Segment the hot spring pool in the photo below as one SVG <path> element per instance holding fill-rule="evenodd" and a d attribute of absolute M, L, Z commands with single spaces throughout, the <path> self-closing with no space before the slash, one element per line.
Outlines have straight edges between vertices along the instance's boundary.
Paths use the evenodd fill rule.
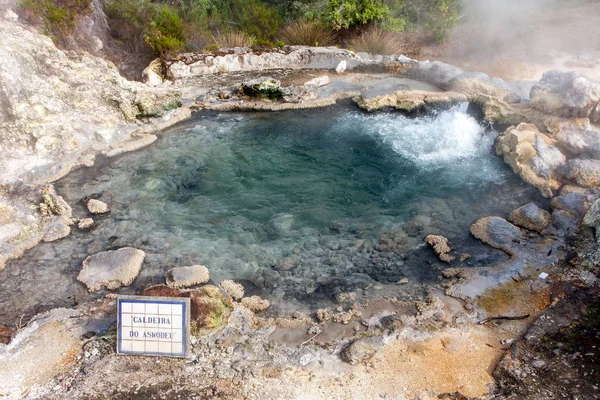
<path fill-rule="evenodd" d="M 453 249 L 470 254 L 469 265 L 476 267 L 504 260 L 502 253 L 483 246 L 469 236 L 469 226 L 480 217 L 491 215 L 505 216 L 513 209 L 529 201 L 544 203 L 535 190 L 522 183 L 491 151 L 496 133 L 483 127 L 466 113 L 466 104 L 425 117 L 409 118 L 399 113 L 366 114 L 347 104 L 322 109 L 265 113 L 201 113 L 169 130 L 151 147 L 111 160 L 100 160 L 94 168 L 77 170 L 56 184 L 57 190 L 74 207 L 74 217 L 86 217 L 84 203 L 90 196 L 107 202 L 113 212 L 98 219 L 94 230 L 85 233 L 74 227 L 72 235 L 57 242 L 41 244 L 0 272 L 0 323 L 56 306 L 69 306 L 92 297 L 76 279 L 83 260 L 92 253 L 127 246 L 143 249 L 147 255 L 140 275 L 130 287 L 119 290 L 130 294 L 152 283 L 164 283 L 164 272 L 174 266 L 206 264 L 215 284 L 226 278 L 242 281 L 248 294 L 258 294 L 272 301 L 271 311 L 304 310 L 330 305 L 339 292 L 353 292 L 358 301 L 381 295 L 394 295 L 405 300 L 422 297 L 438 280 L 439 271 L 445 267 L 423 243 L 427 233 L 447 236 Z M 396 284 L 405 277 L 409 284 Z"/>

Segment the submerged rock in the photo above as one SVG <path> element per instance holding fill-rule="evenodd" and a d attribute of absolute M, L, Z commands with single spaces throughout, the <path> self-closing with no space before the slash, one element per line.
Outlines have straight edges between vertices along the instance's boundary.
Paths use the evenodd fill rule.
<path fill-rule="evenodd" d="M 510 213 L 508 220 L 514 224 L 520 227 L 535 231 L 540 232 L 547 228 L 551 222 L 551 216 L 549 212 L 540 208 L 533 203 L 529 203 L 516 209 Z"/>
<path fill-rule="evenodd" d="M 49 226 L 43 238 L 44 242 L 52 242 L 63 238 L 69 235 L 71 231 L 70 224 L 72 223 L 70 219 L 65 218 L 61 217 L 55 217 L 53 222 Z"/>
<path fill-rule="evenodd" d="M 258 78 L 243 82 L 239 90 L 240 94 L 261 99 L 268 99 L 272 100 L 281 99 L 283 95 L 280 81 L 270 77 Z"/>
<path fill-rule="evenodd" d="M 107 213 L 110 211 L 108 205 L 105 203 L 99 200 L 94 199 L 90 199 L 87 203 L 87 208 L 90 213 L 95 214 L 100 214 Z"/>
<path fill-rule="evenodd" d="M 555 197 L 551 201 L 551 205 L 554 210 L 563 210 L 577 217 L 582 218 L 589 209 L 597 197 L 597 195 L 581 193 L 576 191 L 571 191 Z"/>
<path fill-rule="evenodd" d="M 503 157 L 503 159 L 511 168 L 516 173 L 526 182 L 538 188 L 545 197 L 552 197 L 552 190 L 558 190 L 562 185 L 556 168 L 566 163 L 566 157 L 554 146 L 555 141 L 540 132 L 535 125 L 522 123 L 516 127 L 512 126 L 499 136 L 496 142 L 495 149 L 497 155 Z"/>
<path fill-rule="evenodd" d="M 174 288 L 189 287 L 208 282 L 210 278 L 208 269 L 204 266 L 200 265 L 193 265 L 195 266 L 183 267 L 174 267 L 165 274 L 166 284 L 170 287 Z"/>
<path fill-rule="evenodd" d="M 343 350 L 341 354 L 342 359 L 352 365 L 369 360 L 385 345 L 383 338 L 380 336 L 372 336 L 359 339 L 355 341 Z"/>
<path fill-rule="evenodd" d="M 249 309 L 254 312 L 258 312 L 262 311 L 266 309 L 270 306 L 270 302 L 268 300 L 260 298 L 259 296 L 249 296 L 251 297 L 246 297 L 241 300 L 241 304 Z"/>
<path fill-rule="evenodd" d="M 88 257 L 84 260 L 82 269 L 77 278 L 81 282 L 85 284 L 91 292 L 97 291 L 104 287 L 110 290 L 117 289 L 122 286 L 129 286 L 139 274 L 145 255 L 144 251 L 129 247 L 125 247 L 117 250 L 101 252 Z"/>

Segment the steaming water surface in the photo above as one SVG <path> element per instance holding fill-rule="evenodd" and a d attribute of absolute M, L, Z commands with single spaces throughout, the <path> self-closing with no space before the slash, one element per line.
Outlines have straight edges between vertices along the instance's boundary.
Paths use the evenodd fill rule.
<path fill-rule="evenodd" d="M 523 185 L 491 152 L 495 133 L 481 127 L 462 106 L 430 116 L 413 119 L 394 113 L 366 114 L 344 105 L 324 109 L 273 113 L 203 114 L 168 131 L 154 146 L 89 169 L 76 171 L 58 183 L 58 191 L 73 205 L 75 216 L 85 217 L 84 203 L 89 196 L 99 198 L 111 205 L 111 214 L 98 220 L 92 232 L 78 231 L 58 242 L 39 245 L 0 273 L 0 321 L 11 321 L 15 317 L 59 305 L 72 305 L 91 296 L 75 279 L 86 256 L 101 251 L 130 245 L 148 253 L 142 271 L 132 286 L 120 290 L 129 294 L 151 283 L 164 282 L 164 272 L 173 266 L 206 264 L 215 283 L 225 279 L 242 280 L 249 294 L 256 293 L 272 300 L 274 311 L 284 311 L 288 307 L 309 309 L 330 304 L 336 293 L 350 291 L 359 300 L 386 293 L 409 299 L 424 296 L 428 287 L 435 284 L 443 266 L 423 244 L 424 236 L 431 233 L 446 235 L 458 251 L 471 254 L 470 266 L 482 266 L 502 259 L 503 255 L 469 238 L 468 227 L 481 216 L 505 214 L 537 196 L 534 190 Z M 395 284 L 406 277 L 410 284 Z"/>

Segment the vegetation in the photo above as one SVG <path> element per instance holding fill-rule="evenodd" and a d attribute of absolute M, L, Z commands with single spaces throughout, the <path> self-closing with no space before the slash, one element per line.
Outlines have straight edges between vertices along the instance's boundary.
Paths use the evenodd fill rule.
<path fill-rule="evenodd" d="M 349 48 L 356 52 L 365 52 L 370 54 L 387 55 L 397 54 L 401 48 L 397 39 L 397 35 L 391 32 L 387 32 L 379 28 L 375 28 L 366 31 L 349 42 Z"/>
<path fill-rule="evenodd" d="M 310 20 L 297 20 L 286 26 L 281 32 L 280 37 L 282 41 L 290 45 L 326 46 L 332 46 L 336 44 L 336 36 L 333 31 L 320 23 Z"/>
<path fill-rule="evenodd" d="M 218 48 L 250 47 L 254 45 L 256 39 L 252 36 L 250 36 L 241 31 L 231 31 L 226 33 L 213 36 L 213 39 Z"/>
<path fill-rule="evenodd" d="M 380 0 L 329 0 L 325 9 L 324 19 L 334 30 L 349 29 L 357 29 L 373 21 L 381 20 L 389 14 L 389 8 Z"/>
<path fill-rule="evenodd" d="M 51 37 L 57 44 L 64 44 L 67 38 L 72 32 L 75 27 L 75 21 L 77 16 L 87 14 L 90 10 L 91 0 L 21 0 L 19 4 L 19 10 L 22 18 L 33 25 L 43 27 L 44 33 Z"/>

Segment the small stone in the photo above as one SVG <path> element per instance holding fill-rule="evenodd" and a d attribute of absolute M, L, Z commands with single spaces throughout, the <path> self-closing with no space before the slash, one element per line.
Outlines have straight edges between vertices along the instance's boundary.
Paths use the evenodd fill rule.
<path fill-rule="evenodd" d="M 359 339 L 355 341 L 342 351 L 341 356 L 343 360 L 351 364 L 355 364 L 370 360 L 384 344 L 382 336 L 373 336 Z"/>
<path fill-rule="evenodd" d="M 280 270 L 290 270 L 295 268 L 298 266 L 298 262 L 296 259 L 292 258 L 283 258 L 278 261 L 278 266 Z"/>
<path fill-rule="evenodd" d="M 244 294 L 244 288 L 242 285 L 231 280 L 223 280 L 219 285 L 223 291 L 233 299 L 237 301 L 243 298 Z"/>
<path fill-rule="evenodd" d="M 94 199 L 90 199 L 87 203 L 87 208 L 90 213 L 95 214 L 101 214 L 109 212 L 109 208 L 107 204 L 99 200 Z"/>
<path fill-rule="evenodd" d="M 170 270 L 165 274 L 167 286 L 174 288 L 189 287 L 208 282 L 210 278 L 208 269 L 204 266 L 200 265 L 193 265 L 195 266 L 183 267 L 176 267 Z"/>
<path fill-rule="evenodd" d="M 331 320 L 332 319 L 332 315 L 330 311 L 326 309 L 318 309 L 316 313 L 317 318 L 319 322 L 327 322 Z"/>
<path fill-rule="evenodd" d="M 448 253 L 452 250 L 448 245 L 448 239 L 442 236 L 438 235 L 428 235 L 426 238 L 427 243 L 432 247 L 434 251 L 438 256 L 440 260 L 449 263 L 454 260 L 455 257 L 451 256 Z"/>
<path fill-rule="evenodd" d="M 346 71 L 347 65 L 347 64 L 345 60 L 343 60 L 336 66 L 335 70 L 337 74 L 341 74 Z"/>
<path fill-rule="evenodd" d="M 139 274 L 145 255 L 144 251 L 129 247 L 125 247 L 117 250 L 101 252 L 88 257 L 84 260 L 82 269 L 77 278 L 81 282 L 85 284 L 91 292 L 97 291 L 104 287 L 111 290 L 130 285 Z"/>
<path fill-rule="evenodd" d="M 407 278 L 403 278 L 396 283 L 401 284 L 405 284 L 409 283 L 409 279 Z"/>
<path fill-rule="evenodd" d="M 266 299 L 262 299 L 258 296 L 251 296 L 242 299 L 241 304 L 249 309 L 254 312 L 258 312 L 262 311 L 266 309 L 270 306 L 270 302 Z"/>
<path fill-rule="evenodd" d="M 83 218 L 85 219 L 80 219 L 78 222 L 78 228 L 83 230 L 91 228 L 94 224 L 94 220 L 91 218 Z"/>
<path fill-rule="evenodd" d="M 312 86 L 321 87 L 329 84 L 330 82 L 329 76 L 325 75 L 318 77 L 308 81 L 303 85 L 308 86 Z"/>

